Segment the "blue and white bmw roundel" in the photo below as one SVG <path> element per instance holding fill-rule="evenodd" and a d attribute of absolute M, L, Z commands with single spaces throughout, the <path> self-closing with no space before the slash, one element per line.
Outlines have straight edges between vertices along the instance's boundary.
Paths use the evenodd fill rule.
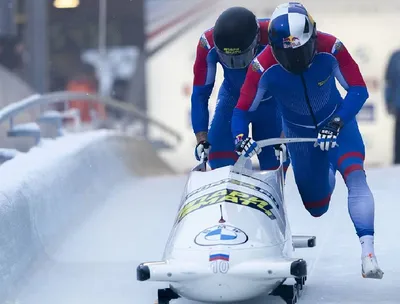
<path fill-rule="evenodd" d="M 238 245 L 247 242 L 248 238 L 247 234 L 243 231 L 238 228 L 228 225 L 223 224 L 219 224 L 204 230 L 197 235 L 195 239 L 195 243 L 202 246 L 219 245 Z"/>
<path fill-rule="evenodd" d="M 212 241 L 229 240 L 233 240 L 237 238 L 237 232 L 236 234 L 235 230 L 229 229 L 225 226 L 221 226 L 221 227 L 214 230 L 212 230 L 205 235 L 205 239 L 208 240 Z"/>

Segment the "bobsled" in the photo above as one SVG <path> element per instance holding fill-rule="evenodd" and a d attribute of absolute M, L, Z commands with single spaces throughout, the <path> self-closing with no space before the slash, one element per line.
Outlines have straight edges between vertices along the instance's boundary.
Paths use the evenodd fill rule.
<path fill-rule="evenodd" d="M 167 304 L 174 299 L 183 298 L 204 303 L 227 303 L 243 301 L 261 297 L 265 294 L 279 296 L 287 303 L 296 303 L 303 289 L 307 276 L 307 263 L 303 258 L 294 257 L 294 249 L 299 248 L 315 247 L 317 239 L 313 236 L 292 236 L 288 220 L 284 197 L 284 174 L 283 163 L 287 158 L 286 145 L 295 142 L 316 142 L 311 138 L 273 138 L 257 142 L 262 149 L 280 144 L 280 166 L 277 170 L 260 171 L 252 170 L 247 157 L 241 155 L 234 165 L 207 171 L 207 159 L 203 158 L 201 163 L 190 172 L 174 224 L 166 245 L 162 260 L 142 263 L 137 267 L 137 281 L 148 281 L 166 282 L 170 287 L 158 290 L 158 304 Z M 288 285 L 289 279 L 294 283 Z"/>

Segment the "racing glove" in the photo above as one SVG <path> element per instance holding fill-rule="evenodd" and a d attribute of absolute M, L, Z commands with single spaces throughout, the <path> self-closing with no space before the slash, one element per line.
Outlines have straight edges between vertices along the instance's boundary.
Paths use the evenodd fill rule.
<path fill-rule="evenodd" d="M 319 146 L 322 151 L 327 151 L 331 148 L 338 146 L 337 142 L 337 138 L 339 134 L 339 132 L 343 126 L 343 123 L 340 117 L 335 117 L 324 127 L 319 131 L 317 141 L 315 144 L 315 147 Z"/>
<path fill-rule="evenodd" d="M 253 156 L 255 154 L 259 154 L 261 151 L 261 149 L 255 141 L 249 137 L 243 139 L 243 134 L 236 136 L 235 143 L 236 146 L 235 149 L 239 154 L 249 158 Z"/>
<path fill-rule="evenodd" d="M 206 159 L 208 159 L 209 153 L 211 146 L 211 145 L 208 141 L 204 140 L 198 143 L 195 148 L 195 156 L 198 161 L 200 161 L 201 156 L 204 151 L 205 154 Z"/>
<path fill-rule="evenodd" d="M 280 153 L 281 151 L 286 152 L 287 150 L 287 148 L 285 144 L 277 144 L 273 146 L 274 152 L 277 159 L 278 161 L 280 158 Z"/>

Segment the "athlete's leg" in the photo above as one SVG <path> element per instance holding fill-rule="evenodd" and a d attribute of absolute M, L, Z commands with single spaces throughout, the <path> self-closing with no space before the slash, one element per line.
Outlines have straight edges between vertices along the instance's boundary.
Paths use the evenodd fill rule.
<path fill-rule="evenodd" d="M 374 249 L 374 198 L 367 181 L 364 169 L 365 147 L 356 120 L 354 120 L 345 125 L 339 134 L 338 141 L 339 146 L 336 151 L 332 149 L 330 156 L 332 164 L 337 167 L 343 178 L 348 189 L 348 208 L 351 219 L 353 222 L 356 232 L 360 239 L 362 249 L 363 267 L 363 271 L 372 271 L 366 268 L 375 268 L 375 272 L 378 271 L 376 267 L 377 265 L 376 259 L 372 260 L 370 258 L 375 256 Z M 371 276 L 381 276 L 376 273 Z M 370 265 L 363 265 L 368 262 Z M 367 277 L 369 274 L 363 273 Z"/>
<path fill-rule="evenodd" d="M 338 138 L 338 147 L 332 150 L 330 153 L 331 162 L 341 174 L 345 182 L 348 189 L 348 206 L 350 215 L 355 227 L 358 236 L 361 237 L 367 235 L 374 235 L 374 199 L 366 179 L 366 175 L 364 171 L 365 148 L 362 137 L 358 128 L 357 122 L 353 120 L 343 127 Z"/>
<path fill-rule="evenodd" d="M 257 141 L 270 138 L 274 138 L 281 137 L 282 131 L 282 120 L 281 116 L 274 99 L 270 99 L 261 103 L 260 104 L 256 111 L 250 113 L 250 120 L 252 124 L 252 135 L 253 139 Z M 265 147 L 262 151 L 258 156 L 259 161 L 261 170 L 274 170 L 278 168 L 280 163 L 275 154 L 273 147 Z M 289 157 L 288 159 L 284 164 L 284 170 L 285 174 L 290 162 Z"/>
<path fill-rule="evenodd" d="M 304 205 L 311 215 L 315 217 L 321 216 L 328 210 L 331 196 L 334 188 L 335 179 L 334 172 L 330 165 L 328 153 L 317 148 L 315 148 L 313 143 L 293 143 L 288 145 L 293 170 L 296 183 Z M 286 137 L 315 137 L 315 131 L 302 128 L 285 128 L 285 133 Z"/>
<path fill-rule="evenodd" d="M 238 158 L 238 156 L 235 150 L 234 142 L 231 131 L 231 121 L 233 110 L 236 104 L 237 100 L 230 95 L 222 85 L 218 95 L 218 100 L 214 116 L 212 120 L 208 135 L 208 139 L 211 145 L 209 156 L 209 164 L 212 169 L 214 169 L 230 165 L 233 165 Z"/>

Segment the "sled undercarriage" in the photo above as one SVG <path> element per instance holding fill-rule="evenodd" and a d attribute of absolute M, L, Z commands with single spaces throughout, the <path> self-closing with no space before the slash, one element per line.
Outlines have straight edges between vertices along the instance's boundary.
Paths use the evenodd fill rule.
<path fill-rule="evenodd" d="M 294 304 L 298 303 L 304 289 L 305 283 L 307 278 L 305 275 L 304 277 L 295 279 L 295 283 L 290 285 L 284 284 L 285 280 L 269 295 L 273 296 L 277 296 L 281 298 L 287 304 Z M 158 300 L 156 300 L 155 304 L 170 304 L 170 301 L 180 298 L 178 294 L 177 294 L 170 288 L 163 289 L 158 289 Z M 267 302 L 264 304 L 268 304 Z"/>
<path fill-rule="evenodd" d="M 284 284 L 287 279 L 284 279 L 280 285 L 272 292 L 269 294 L 272 296 L 277 296 L 281 298 L 287 304 L 296 304 L 302 295 L 307 278 L 305 269 L 306 265 L 304 260 L 299 262 L 299 277 L 294 278 L 295 282 L 294 284 Z M 170 301 L 180 298 L 180 296 L 170 288 L 163 289 L 158 289 L 158 299 L 154 304 L 170 304 Z M 268 304 L 267 300 L 265 304 Z"/>
<path fill-rule="evenodd" d="M 306 275 L 305 277 L 295 279 L 295 283 L 290 285 L 283 284 L 283 283 L 276 288 L 270 295 L 274 296 L 278 296 L 281 297 L 286 304 L 293 304 L 298 303 L 299 300 L 303 292 L 305 284 L 305 282 L 307 279 Z"/>

